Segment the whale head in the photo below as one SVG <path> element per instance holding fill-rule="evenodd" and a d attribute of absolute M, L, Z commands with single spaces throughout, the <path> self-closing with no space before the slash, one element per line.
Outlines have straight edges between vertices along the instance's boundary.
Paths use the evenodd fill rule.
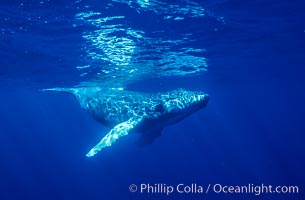
<path fill-rule="evenodd" d="M 206 93 L 199 91 L 189 91 L 181 89 L 171 91 L 169 95 L 164 95 L 164 99 L 163 108 L 165 112 L 169 115 L 171 115 L 179 117 L 179 118 L 187 116 L 196 111 L 200 109 L 205 107 L 209 99 L 209 97 Z"/>

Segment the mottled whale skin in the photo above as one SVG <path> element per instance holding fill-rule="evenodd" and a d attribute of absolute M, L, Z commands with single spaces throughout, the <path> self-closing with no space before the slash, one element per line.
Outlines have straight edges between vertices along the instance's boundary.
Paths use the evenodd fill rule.
<path fill-rule="evenodd" d="M 131 132 L 139 132 L 141 135 L 138 141 L 138 145 L 143 145 L 151 142 L 160 135 L 164 127 L 178 122 L 198 110 L 205 107 L 209 99 L 208 95 L 202 92 L 196 91 L 188 91 L 183 89 L 179 89 L 167 92 L 159 93 L 146 93 L 122 90 L 123 89 L 107 89 L 96 87 L 81 87 L 77 88 L 60 88 L 46 89 L 44 90 L 66 92 L 74 95 L 80 104 L 81 107 L 91 113 L 92 116 L 100 123 L 111 128 L 110 132 L 105 135 L 98 144 L 89 151 L 86 156 L 91 157 L 95 155 L 103 149 L 112 145 L 119 138 L 127 135 Z"/>

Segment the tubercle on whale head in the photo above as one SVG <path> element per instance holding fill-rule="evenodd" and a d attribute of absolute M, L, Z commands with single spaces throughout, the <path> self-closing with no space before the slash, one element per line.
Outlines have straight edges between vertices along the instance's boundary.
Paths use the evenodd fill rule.
<path fill-rule="evenodd" d="M 197 97 L 198 104 L 200 108 L 201 108 L 205 107 L 210 98 L 208 94 L 202 93 L 204 94 L 199 94 Z"/>
<path fill-rule="evenodd" d="M 185 106 L 195 110 L 200 109 L 206 106 L 206 105 L 209 100 L 209 95 L 203 92 L 198 91 L 192 92 L 194 91 L 187 91 L 182 97 L 184 100 Z"/>
<path fill-rule="evenodd" d="M 181 89 L 179 89 L 172 92 L 171 95 L 168 95 L 166 100 L 164 104 L 163 105 L 168 113 L 178 113 L 186 111 L 192 112 L 200 109 L 205 107 L 209 99 L 209 97 L 206 93 L 198 91 L 189 91 Z"/>

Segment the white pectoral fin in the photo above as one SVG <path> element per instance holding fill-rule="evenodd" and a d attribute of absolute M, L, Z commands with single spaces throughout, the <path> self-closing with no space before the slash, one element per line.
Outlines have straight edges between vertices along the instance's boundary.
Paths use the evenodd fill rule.
<path fill-rule="evenodd" d="M 110 132 L 105 135 L 97 145 L 90 150 L 86 155 L 87 157 L 91 157 L 97 154 L 98 152 L 107 147 L 110 147 L 115 141 L 124 136 L 127 136 L 130 130 L 134 128 L 141 120 L 142 119 L 134 119 L 132 118 L 127 121 L 121 123 L 115 126 L 114 128 L 110 130 Z"/>

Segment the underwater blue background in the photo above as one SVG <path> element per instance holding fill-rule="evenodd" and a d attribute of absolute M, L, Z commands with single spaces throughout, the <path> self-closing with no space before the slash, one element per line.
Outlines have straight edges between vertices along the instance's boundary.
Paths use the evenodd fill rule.
<path fill-rule="evenodd" d="M 104 199 L 304 199 L 305 167 L 304 143 L 305 123 L 305 2 L 300 0 L 290 1 L 261 0 L 257 1 L 226 0 L 208 1 L 195 1 L 201 6 L 218 17 L 195 18 L 189 17 L 179 21 L 163 22 L 164 16 L 151 10 L 136 11 L 138 4 L 133 7 L 119 1 L 90 1 L 78 4 L 71 1 L 8 1 L 0 0 L 0 89 L 0 199 L 89 199 L 93 200 Z M 184 48 L 207 49 L 204 53 L 208 65 L 207 72 L 201 71 L 193 75 L 161 76 L 150 76 L 127 82 L 126 88 L 146 92 L 167 90 L 180 87 L 205 91 L 210 95 L 210 100 L 206 108 L 197 112 L 179 123 L 166 128 L 160 137 L 151 145 L 139 148 L 134 144 L 138 134 L 132 134 L 122 139 L 99 155 L 89 159 L 84 155 L 109 129 L 94 121 L 90 115 L 81 109 L 77 102 L 72 96 L 61 93 L 41 92 L 40 89 L 55 87 L 70 87 L 81 82 L 88 84 L 97 75 L 99 68 L 94 67 L 82 77 L 77 67 L 85 64 L 98 65 L 95 61 L 85 58 L 84 46 L 89 45 L 83 38 L 84 31 L 95 29 L 91 26 L 75 21 L 75 15 L 87 4 L 94 8 L 102 8 L 112 2 L 111 14 L 103 11 L 108 16 L 122 15 L 127 16 L 126 24 L 141 30 L 148 35 L 157 29 L 167 30 L 159 37 L 178 38 L 179 33 L 192 31 L 195 42 L 181 43 Z M 195 183 L 203 185 L 219 183 L 225 185 L 267 184 L 276 185 L 297 185 L 300 189 L 300 194 L 265 194 L 258 196 L 251 194 L 175 194 L 168 196 L 161 194 L 143 194 L 128 192 L 129 185 L 142 183 L 188 184 Z M 95 84 L 103 84 L 103 77 L 99 77 Z M 180 1 L 167 1 L 171 3 L 185 5 Z M 113 82 L 109 81 L 107 86 L 111 87 Z"/>

